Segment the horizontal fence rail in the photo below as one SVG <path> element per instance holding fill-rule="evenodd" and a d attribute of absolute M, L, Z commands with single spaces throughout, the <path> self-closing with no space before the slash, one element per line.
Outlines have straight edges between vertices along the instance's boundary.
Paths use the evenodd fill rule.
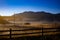
<path fill-rule="evenodd" d="M 35 36 L 39 35 L 42 36 L 46 34 L 49 35 L 53 34 L 56 33 L 56 34 L 59 33 L 60 33 L 60 28 L 33 28 L 29 29 L 19 30 L 11 30 L 13 29 L 7 30 L 0 30 L 0 34 L 1 32 L 0 36 L 5 37 L 5 36 L 9 36 L 9 38 L 16 37 L 14 36 L 18 37 L 19 35 L 19 37 L 26 36 L 33 36 L 37 35 Z M 51 34 L 49 34 L 49 33 L 50 33 Z"/>

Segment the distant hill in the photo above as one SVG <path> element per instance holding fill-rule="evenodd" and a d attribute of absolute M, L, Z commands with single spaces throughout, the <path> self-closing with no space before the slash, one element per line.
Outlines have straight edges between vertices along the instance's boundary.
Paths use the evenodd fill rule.
<path fill-rule="evenodd" d="M 44 21 L 51 22 L 55 21 L 60 22 L 60 18 L 58 17 L 60 17 L 60 13 L 56 14 L 54 14 L 46 12 L 41 11 L 43 12 L 37 12 L 27 11 L 29 12 L 18 13 L 12 16 L 15 16 L 15 20 L 25 20 L 30 21 L 28 20 L 33 21 Z"/>
<path fill-rule="evenodd" d="M 49 28 L 49 27 L 60 27 L 60 13 L 54 14 L 53 13 L 43 12 L 43 11 L 42 12 L 32 12 L 33 11 L 23 12 L 23 13 L 17 13 L 11 16 L 2 16 L 2 18 L 0 17 L 0 24 L 6 23 L 5 24 L 9 22 L 9 23 L 17 23 L 15 25 L 19 25 L 19 26 L 33 26 L 33 27 L 42 27 L 42 26 L 47 28 Z M 29 25 L 26 25 L 26 24 L 29 24 Z M 30 24 L 29 23 L 30 23 Z"/>
<path fill-rule="evenodd" d="M 0 18 L 0 24 L 8 24 L 9 22 L 5 20 L 4 19 L 1 15 Z"/>

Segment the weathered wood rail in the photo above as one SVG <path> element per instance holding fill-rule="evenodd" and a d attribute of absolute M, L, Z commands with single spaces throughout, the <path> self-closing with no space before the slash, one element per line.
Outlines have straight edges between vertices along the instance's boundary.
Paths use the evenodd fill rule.
<path fill-rule="evenodd" d="M 14 37 L 18 37 L 29 36 L 41 36 L 48 35 L 52 35 L 60 33 L 60 28 L 33 28 L 29 29 L 19 30 L 11 30 L 13 29 L 7 30 L 0 30 L 0 32 L 4 32 L 5 33 L 6 32 L 6 34 L 0 34 L 1 37 L 7 37 L 7 35 L 9 39 L 10 37 L 10 39 Z M 7 34 L 8 31 L 10 33 Z M 17 32 L 18 32 L 18 33 L 17 34 Z"/>

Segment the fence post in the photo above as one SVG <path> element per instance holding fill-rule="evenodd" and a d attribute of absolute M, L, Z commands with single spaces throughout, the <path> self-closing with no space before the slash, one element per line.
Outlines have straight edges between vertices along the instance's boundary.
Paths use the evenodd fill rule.
<path fill-rule="evenodd" d="M 43 26 L 42 28 L 42 40 L 43 40 Z"/>
<path fill-rule="evenodd" d="M 10 40 L 11 40 L 12 36 L 11 34 L 12 30 L 10 27 Z"/>

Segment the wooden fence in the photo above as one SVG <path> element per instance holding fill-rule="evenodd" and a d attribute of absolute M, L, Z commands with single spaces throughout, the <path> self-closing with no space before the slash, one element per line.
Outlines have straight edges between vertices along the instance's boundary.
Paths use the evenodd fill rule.
<path fill-rule="evenodd" d="M 0 36 L 9 36 L 10 39 L 12 38 L 13 35 L 22 35 L 21 37 L 25 35 L 26 36 L 26 35 L 29 36 L 29 35 L 26 34 L 30 34 L 30 36 L 35 36 L 31 34 L 39 34 L 38 36 L 40 35 L 40 36 L 44 36 L 44 33 L 46 33 L 48 35 L 49 34 L 50 35 L 50 34 L 53 34 L 56 33 L 57 34 L 57 33 L 60 33 L 60 28 L 31 28 L 31 29 L 24 29 L 24 30 L 12 30 L 11 28 L 10 30 L 0 30 L 0 32 L 9 32 L 9 34 L 4 34 L 2 35 L 1 33 Z M 17 31 L 19 32 L 21 31 L 26 33 L 20 33 L 20 34 L 12 34 L 12 32 L 16 32 Z M 34 30 L 38 30 L 38 32 L 36 31 L 36 32 L 25 32 L 25 31 L 30 31 L 31 30 L 34 31 Z M 49 34 L 49 32 L 52 32 Z M 41 35 L 40 34 L 41 34 Z"/>

